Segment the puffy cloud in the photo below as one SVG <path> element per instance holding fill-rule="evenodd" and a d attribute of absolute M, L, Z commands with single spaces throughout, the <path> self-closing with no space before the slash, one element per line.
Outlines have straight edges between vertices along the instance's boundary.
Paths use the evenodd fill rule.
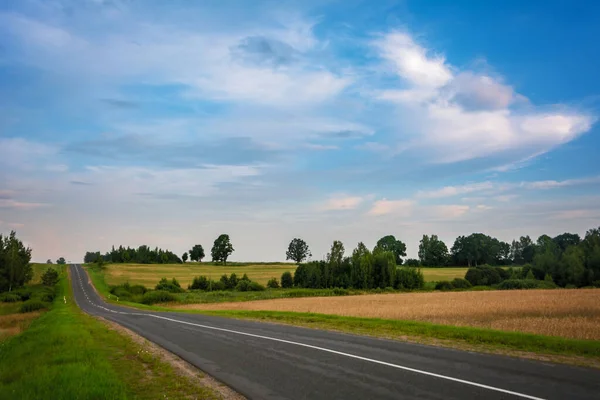
<path fill-rule="evenodd" d="M 372 207 L 368 212 L 368 215 L 377 216 L 392 214 L 396 216 L 407 216 L 411 215 L 414 203 L 412 200 L 391 200 L 383 199 L 381 200 L 375 201 Z"/>
<path fill-rule="evenodd" d="M 362 197 L 352 196 L 336 195 L 327 200 L 325 204 L 320 207 L 321 209 L 326 210 L 349 210 L 357 208 L 364 200 Z"/>

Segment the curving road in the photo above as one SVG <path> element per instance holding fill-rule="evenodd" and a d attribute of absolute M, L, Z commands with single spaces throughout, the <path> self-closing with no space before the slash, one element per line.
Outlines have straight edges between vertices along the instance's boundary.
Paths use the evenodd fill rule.
<path fill-rule="evenodd" d="M 373 338 L 273 324 L 181 313 L 146 312 L 105 303 L 90 285 L 87 274 L 80 265 L 71 265 L 71 273 L 74 296 L 77 303 L 85 312 L 112 320 L 167 349 L 251 399 L 446 399 L 598 399 L 600 395 L 600 371 L 492 355 L 481 354 Z"/>

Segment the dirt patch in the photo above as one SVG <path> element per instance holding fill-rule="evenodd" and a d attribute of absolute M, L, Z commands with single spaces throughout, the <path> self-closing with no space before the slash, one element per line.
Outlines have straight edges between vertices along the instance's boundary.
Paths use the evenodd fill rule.
<path fill-rule="evenodd" d="M 16 335 L 22 332 L 27 329 L 34 319 L 38 318 L 41 314 L 41 312 L 36 312 L 13 314 L 4 315 L 0 316 L 0 340 L 5 339 L 10 336 Z"/>
<path fill-rule="evenodd" d="M 178 375 L 187 377 L 198 386 L 207 387 L 213 390 L 219 394 L 223 400 L 244 400 L 245 398 L 232 389 L 204 373 L 194 366 L 174 354 L 151 342 L 130 330 L 114 322 L 105 319 L 101 317 L 96 317 L 112 329 L 128 337 L 158 358 L 162 361 L 172 366 Z"/>

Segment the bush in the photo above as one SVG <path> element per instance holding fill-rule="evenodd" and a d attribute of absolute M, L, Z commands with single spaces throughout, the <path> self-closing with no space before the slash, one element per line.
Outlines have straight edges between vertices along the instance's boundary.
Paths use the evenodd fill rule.
<path fill-rule="evenodd" d="M 424 278 L 422 272 L 418 269 L 411 267 L 405 267 L 396 269 L 395 283 L 395 288 L 400 289 L 407 289 L 411 290 L 423 288 L 425 283 Z"/>
<path fill-rule="evenodd" d="M 14 291 L 12 293 L 19 296 L 22 301 L 26 301 L 30 299 L 32 297 L 32 293 L 33 293 L 30 289 L 26 289 L 22 288 Z"/>
<path fill-rule="evenodd" d="M 272 289 L 276 289 L 280 287 L 279 283 L 276 278 L 272 277 L 267 283 L 267 287 Z"/>
<path fill-rule="evenodd" d="M 281 287 L 284 288 L 291 288 L 293 285 L 293 278 L 291 272 L 287 271 L 283 273 L 281 277 Z"/>
<path fill-rule="evenodd" d="M 39 299 L 40 301 L 49 303 L 53 302 L 56 296 L 56 294 L 54 290 L 47 290 L 42 292 L 39 295 Z"/>
<path fill-rule="evenodd" d="M 222 291 L 230 289 L 224 282 L 220 281 L 210 281 L 209 284 L 208 290 L 213 291 Z"/>
<path fill-rule="evenodd" d="M 144 294 L 141 300 L 141 303 L 149 305 L 159 303 L 171 302 L 176 301 L 175 297 L 171 292 L 159 290 L 154 291 L 149 291 Z"/>
<path fill-rule="evenodd" d="M 349 294 L 349 292 L 347 289 L 339 288 L 334 288 L 333 291 L 332 291 L 335 296 L 345 296 Z"/>
<path fill-rule="evenodd" d="M 553 282 L 534 280 L 536 279 L 509 279 L 504 281 L 497 285 L 497 289 L 503 290 L 524 289 L 552 289 L 558 287 Z"/>
<path fill-rule="evenodd" d="M 17 294 L 13 293 L 3 293 L 1 294 L 0 295 L 0 302 L 6 302 L 8 303 L 13 302 L 17 302 L 21 301 L 21 297 Z"/>
<path fill-rule="evenodd" d="M 178 281 L 174 278 L 170 281 L 169 282 L 166 278 L 162 278 L 157 285 L 156 284 L 155 290 L 160 291 L 165 291 L 173 293 L 180 293 L 185 291 L 181 288 L 181 287 Z"/>
<path fill-rule="evenodd" d="M 265 290 L 265 287 L 256 282 L 248 281 L 250 280 L 241 279 L 238 283 L 236 287 L 236 290 L 243 292 L 250 291 L 261 291 Z"/>
<path fill-rule="evenodd" d="M 435 290 L 447 291 L 455 289 L 454 288 L 454 287 L 450 281 L 441 281 L 437 283 L 435 287 Z"/>
<path fill-rule="evenodd" d="M 131 285 L 130 288 L 129 292 L 133 295 L 141 295 L 145 294 L 148 290 L 145 286 L 141 285 Z"/>
<path fill-rule="evenodd" d="M 452 286 L 457 289 L 467 289 L 472 287 L 472 286 L 468 280 L 460 278 L 455 278 L 451 283 Z"/>
<path fill-rule="evenodd" d="M 236 287 L 238 282 L 238 279 L 236 274 L 234 273 L 232 273 L 229 278 L 229 281 L 228 288 L 232 289 Z M 245 274 L 244 276 L 247 278 L 247 277 Z"/>
<path fill-rule="evenodd" d="M 31 312 L 48 308 L 47 304 L 39 300 L 28 300 L 22 304 L 19 310 L 20 313 L 24 313 Z"/>
<path fill-rule="evenodd" d="M 596 280 L 595 282 L 594 280 L 591 284 L 591 286 L 596 288 L 600 288 L 600 280 Z"/>
<path fill-rule="evenodd" d="M 59 275 L 57 271 L 56 270 L 52 268 L 48 268 L 41 278 L 42 279 L 42 283 L 46 286 L 53 286 L 57 284 L 59 279 Z"/>
<path fill-rule="evenodd" d="M 209 286 L 209 281 L 207 277 L 203 276 L 199 276 L 193 278 L 192 284 L 188 286 L 189 289 L 198 290 L 208 290 Z"/>
<path fill-rule="evenodd" d="M 221 277 L 219 282 L 225 286 L 223 287 L 230 288 L 231 288 L 230 283 L 230 282 L 229 278 L 227 274 L 223 274 Z"/>
<path fill-rule="evenodd" d="M 476 286 L 483 285 L 487 285 L 491 286 L 499 283 L 503 280 L 501 276 L 499 271 L 501 270 L 503 275 L 508 275 L 508 272 L 503 270 L 499 267 L 479 266 L 470 268 L 469 268 L 465 276 L 465 278 L 471 285 Z"/>

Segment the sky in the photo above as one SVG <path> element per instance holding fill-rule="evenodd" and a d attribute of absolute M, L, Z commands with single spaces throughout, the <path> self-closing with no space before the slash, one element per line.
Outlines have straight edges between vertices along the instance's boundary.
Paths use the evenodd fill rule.
<path fill-rule="evenodd" d="M 235 250 L 232 261 L 283 261 L 288 243 L 296 236 L 308 241 L 314 259 L 322 259 L 335 239 L 344 242 L 348 254 L 360 240 L 371 248 L 381 236 L 392 234 L 407 244 L 408 257 L 416 257 L 422 234 L 437 234 L 450 247 L 457 236 L 480 231 L 508 242 L 522 235 L 580 233 L 600 225 L 600 83 L 599 2 L 593 1 L 306 1 L 243 1 L 11 0 L 0 2 L 0 234 L 14 231 L 33 251 L 33 261 L 62 257 L 79 262 L 86 251 L 108 251 L 112 245 L 159 246 L 180 254 L 200 242 L 208 254 L 216 236 L 229 233 Z"/>

